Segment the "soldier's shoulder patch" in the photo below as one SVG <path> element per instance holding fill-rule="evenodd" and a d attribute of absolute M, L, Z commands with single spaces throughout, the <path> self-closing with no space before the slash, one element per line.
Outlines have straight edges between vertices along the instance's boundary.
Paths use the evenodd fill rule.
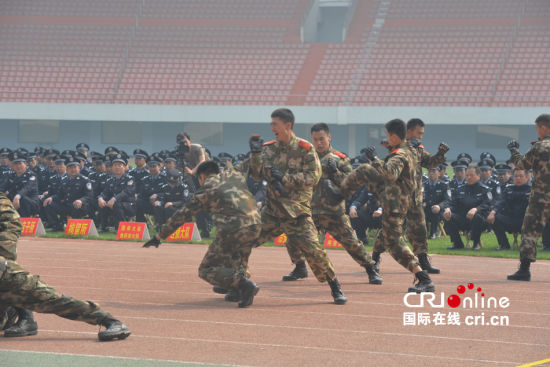
<path fill-rule="evenodd" d="M 390 153 L 391 154 L 395 154 L 399 152 L 400 148 L 397 148 Z"/>
<path fill-rule="evenodd" d="M 426 148 L 421 144 L 417 146 L 419 147 L 417 148 L 424 149 Z"/>
<path fill-rule="evenodd" d="M 276 141 L 277 140 L 274 140 L 266 142 L 262 145 L 264 146 L 271 145 L 275 143 Z"/>
<path fill-rule="evenodd" d="M 343 159 L 347 158 L 347 156 L 345 154 L 338 151 L 334 151 L 333 153 L 337 156 Z"/>
<path fill-rule="evenodd" d="M 309 151 L 312 147 L 312 144 L 302 139 L 299 139 L 298 141 L 298 145 L 304 149 Z"/>

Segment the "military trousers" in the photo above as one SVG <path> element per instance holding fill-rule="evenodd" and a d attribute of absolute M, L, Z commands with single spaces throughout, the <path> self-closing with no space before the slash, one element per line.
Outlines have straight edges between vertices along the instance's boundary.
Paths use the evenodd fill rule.
<path fill-rule="evenodd" d="M 332 215 L 328 214 L 314 214 L 313 218 L 316 228 L 321 236 L 321 243 L 324 235 L 328 232 L 337 240 L 357 263 L 363 267 L 374 264 L 369 254 L 362 243 L 358 239 L 352 227 L 348 216 L 344 214 L 336 214 Z M 304 262 L 305 258 L 301 250 L 287 245 L 286 248 L 293 263 Z"/>
<path fill-rule="evenodd" d="M 526 211 L 522 226 L 522 240 L 520 246 L 520 260 L 529 260 L 532 262 L 536 261 L 537 247 L 537 243 L 543 231 L 549 222 L 550 216 L 550 199 L 548 198 L 548 194 L 542 195 L 532 191 L 529 199 L 529 203 Z"/>
<path fill-rule="evenodd" d="M 41 313 L 52 313 L 64 318 L 72 320 L 81 321 L 94 325 L 98 325 L 107 317 L 112 317 L 109 313 L 102 310 L 97 303 L 89 301 L 84 301 L 56 293 L 55 289 L 40 280 L 39 276 L 30 274 L 27 270 L 14 261 L 8 260 L 0 257 L 0 304 L 4 310 L 8 306 L 13 306 Z"/>
<path fill-rule="evenodd" d="M 247 273 L 247 265 L 251 250 L 257 243 L 262 228 L 260 224 L 256 224 L 233 231 L 221 230 L 216 230 L 215 238 L 210 245 L 199 267 L 198 272 L 200 278 L 215 286 L 219 286 L 226 289 L 235 288 L 242 277 L 250 277 Z"/>
<path fill-rule="evenodd" d="M 419 265 L 418 260 L 407 245 L 402 236 L 403 234 L 404 224 L 408 208 L 410 207 L 410 202 L 411 198 L 407 195 L 402 195 L 400 188 L 395 185 L 388 185 L 380 195 L 380 202 L 382 205 L 382 228 L 375 241 L 374 247 L 374 251 L 381 252 L 381 249 L 388 249 L 392 257 L 400 264 L 411 272 Z"/>
<path fill-rule="evenodd" d="M 258 244 L 259 245 L 272 240 L 283 233 L 287 235 L 287 246 L 300 250 L 316 277 L 320 282 L 324 282 L 328 280 L 332 280 L 336 277 L 334 268 L 328 256 L 326 251 L 319 242 L 318 235 L 315 225 L 311 216 L 306 214 L 296 218 L 278 217 L 268 214 L 264 209 L 261 214 L 262 228 Z"/>

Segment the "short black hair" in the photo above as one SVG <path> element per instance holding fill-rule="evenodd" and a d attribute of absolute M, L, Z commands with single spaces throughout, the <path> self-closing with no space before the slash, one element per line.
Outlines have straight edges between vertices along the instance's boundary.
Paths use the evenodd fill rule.
<path fill-rule="evenodd" d="M 550 114 L 542 114 L 538 116 L 535 122 L 537 124 L 543 125 L 547 127 L 548 128 L 550 128 Z"/>
<path fill-rule="evenodd" d="M 314 124 L 311 128 L 311 133 L 316 132 L 325 131 L 328 135 L 329 131 L 329 128 L 327 124 L 322 122 L 320 123 Z"/>
<path fill-rule="evenodd" d="M 272 118 L 277 118 L 281 120 L 286 123 L 289 122 L 291 123 L 291 129 L 293 129 L 294 124 L 295 120 L 293 112 L 289 109 L 285 108 L 279 108 L 272 112 L 271 117 Z"/>
<path fill-rule="evenodd" d="M 423 127 L 425 126 L 424 122 L 421 119 L 417 118 L 411 118 L 407 123 L 407 130 L 412 130 L 418 126 Z"/>
<path fill-rule="evenodd" d="M 405 122 L 399 119 L 393 119 L 386 123 L 385 127 L 388 132 L 388 133 L 397 135 L 401 140 L 404 140 L 406 136 L 406 131 L 407 131 Z"/>
<path fill-rule="evenodd" d="M 202 174 L 208 175 L 213 174 L 218 174 L 221 172 L 217 163 L 211 160 L 207 161 L 205 161 L 200 164 L 197 168 L 196 173 L 198 177 Z"/>
<path fill-rule="evenodd" d="M 480 170 L 479 166 L 475 165 L 469 165 L 467 168 L 467 170 L 472 169 L 474 169 L 476 173 L 477 176 L 480 176 L 481 172 L 481 168 Z"/>

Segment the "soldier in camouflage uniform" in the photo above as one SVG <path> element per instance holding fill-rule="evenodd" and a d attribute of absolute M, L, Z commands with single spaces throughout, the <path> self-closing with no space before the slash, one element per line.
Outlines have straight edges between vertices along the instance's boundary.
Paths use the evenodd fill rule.
<path fill-rule="evenodd" d="M 0 320 L 6 320 L 4 312 L 11 306 L 17 309 L 19 318 L 16 324 L 4 331 L 4 336 L 11 337 L 35 335 L 38 329 L 32 315 L 32 311 L 43 313 L 52 313 L 68 319 L 86 322 L 93 325 L 102 325 L 108 329 L 99 332 L 98 336 L 101 341 L 117 339 L 124 339 L 130 335 L 129 329 L 122 323 L 112 317 L 109 313 L 102 310 L 96 303 L 89 301 L 84 301 L 58 294 L 54 289 L 40 280 L 38 276 L 34 276 L 16 262 L 17 255 L 16 246 L 22 227 L 19 215 L 3 192 L 0 192 L 0 308 Z"/>
<path fill-rule="evenodd" d="M 522 241 L 520 245 L 520 269 L 515 273 L 508 276 L 508 280 L 515 280 L 530 281 L 530 263 L 536 261 L 536 250 L 537 242 L 543 230 L 550 219 L 550 114 L 542 114 L 535 120 L 537 133 L 539 141 L 535 142 L 524 156 L 518 150 L 519 146 L 518 141 L 512 140 L 507 146 L 511 153 L 511 160 L 518 169 L 526 170 L 533 169 L 533 175 L 532 188 L 522 227 Z"/>
<path fill-rule="evenodd" d="M 349 196 L 363 185 L 367 186 L 368 190 L 378 196 L 383 209 L 382 220 L 382 228 L 373 247 L 378 248 L 382 246 L 390 251 L 391 256 L 404 267 L 415 274 L 418 282 L 414 287 L 409 288 L 409 292 L 433 292 L 435 288 L 428 274 L 420 267 L 417 259 L 405 243 L 402 237 L 404 220 L 407 212 L 411 206 L 411 200 L 416 200 L 414 193 L 417 183 L 416 178 L 417 166 L 408 144 L 405 140 L 406 134 L 406 124 L 402 121 L 397 119 L 390 121 L 385 125 L 389 143 L 392 148 L 391 152 L 382 162 L 376 155 L 374 146 L 368 147 L 365 154 L 373 164 L 364 164 L 350 174 L 343 182 L 339 190 L 335 189 L 330 181 L 326 181 L 328 195 L 342 198 L 341 194 L 345 196 Z"/>
<path fill-rule="evenodd" d="M 247 260 L 253 246 L 257 244 L 261 228 L 259 212 L 256 207 L 256 201 L 248 191 L 245 178 L 239 173 L 232 170 L 228 170 L 221 173 L 217 164 L 213 161 L 205 161 L 196 168 L 200 187 L 188 202 L 169 219 L 161 228 L 159 233 L 145 244 L 144 247 L 158 246 L 161 240 L 169 236 L 185 223 L 190 221 L 198 211 L 204 210 L 211 215 L 216 227 L 216 235 L 201 263 L 199 270 L 199 277 L 212 284 L 221 288 L 237 290 L 240 296 L 239 307 L 246 307 L 251 305 L 259 289 L 255 284 L 246 278 Z"/>
<path fill-rule="evenodd" d="M 352 170 L 350 159 L 344 154 L 335 150 L 330 144 L 331 137 L 328 126 L 324 123 L 317 123 L 311 129 L 313 144 L 320 159 L 322 170 L 322 178 L 313 189 L 313 198 L 311 203 L 313 219 L 317 229 L 321 234 L 328 232 L 340 243 L 357 263 L 366 269 L 370 284 L 382 284 L 382 279 L 373 268 L 374 263 L 363 245 L 358 239 L 351 225 L 349 217 L 345 213 L 345 202 L 334 205 L 329 204 L 326 199 L 325 189 L 323 185 L 324 180 L 330 179 L 337 187 Z M 296 268 L 289 274 L 284 276 L 283 280 L 289 281 L 307 277 L 304 254 L 294 246 L 286 245 L 287 250 Z"/>
<path fill-rule="evenodd" d="M 292 130 L 294 125 L 294 114 L 288 109 L 281 108 L 274 111 L 271 115 L 271 129 L 276 139 L 262 145 L 263 140 L 257 135 L 250 138 L 251 155 L 249 173 L 256 180 L 264 179 L 268 182 L 267 186 L 265 207 L 261 211 L 262 227 L 259 244 L 269 241 L 285 232 L 287 236 L 287 246 L 300 250 L 309 264 L 319 282 L 327 281 L 331 288 L 332 295 L 336 304 L 345 304 L 347 300 L 341 289 L 335 274 L 333 266 L 326 252 L 319 242 L 317 231 L 311 215 L 311 203 L 313 192 L 313 188 L 318 182 L 322 173 L 319 158 L 315 151 L 310 143 L 295 136 Z"/>
<path fill-rule="evenodd" d="M 440 270 L 432 266 L 428 259 L 427 229 L 423 207 L 423 201 L 422 190 L 423 186 L 422 179 L 422 168 L 432 168 L 438 166 L 446 161 L 445 153 L 449 150 L 448 146 L 444 143 L 440 143 L 438 152 L 434 155 L 429 154 L 420 143 L 424 133 L 424 122 L 419 119 L 415 118 L 407 121 L 407 141 L 411 142 L 407 146 L 410 150 L 416 163 L 416 185 L 414 193 L 416 197 L 415 200 L 411 201 L 411 206 L 407 212 L 406 217 L 406 234 L 413 247 L 414 254 L 418 257 L 421 267 L 429 273 L 439 274 Z M 380 253 L 384 252 L 384 248 L 375 248 L 373 250 L 373 259 L 379 264 Z"/>

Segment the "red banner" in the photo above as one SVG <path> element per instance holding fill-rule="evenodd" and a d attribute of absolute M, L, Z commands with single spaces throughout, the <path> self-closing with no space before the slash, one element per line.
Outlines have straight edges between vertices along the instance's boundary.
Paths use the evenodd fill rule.
<path fill-rule="evenodd" d="M 199 232 L 195 223 L 191 222 L 190 223 L 186 223 L 179 227 L 176 231 L 166 238 L 166 241 L 170 242 L 177 241 L 200 241 L 201 239 Z"/>
<path fill-rule="evenodd" d="M 91 219 L 69 219 L 67 223 L 65 231 L 65 235 L 78 236 L 87 236 L 91 235 L 94 236 L 98 236 L 97 230 L 94 223 Z"/>
<path fill-rule="evenodd" d="M 281 246 L 285 246 L 287 239 L 287 235 L 284 233 L 274 239 L 274 244 L 277 245 Z"/>
<path fill-rule="evenodd" d="M 40 218 L 20 218 L 22 226 L 22 230 L 21 235 L 24 236 L 36 236 L 46 234 L 45 229 Z"/>
<path fill-rule="evenodd" d="M 334 239 L 331 234 L 327 232 L 325 236 L 324 247 L 327 248 L 342 248 L 342 246 L 339 242 Z"/>
<path fill-rule="evenodd" d="M 142 240 L 150 238 L 146 223 L 128 222 L 120 222 L 118 228 L 116 240 Z"/>

